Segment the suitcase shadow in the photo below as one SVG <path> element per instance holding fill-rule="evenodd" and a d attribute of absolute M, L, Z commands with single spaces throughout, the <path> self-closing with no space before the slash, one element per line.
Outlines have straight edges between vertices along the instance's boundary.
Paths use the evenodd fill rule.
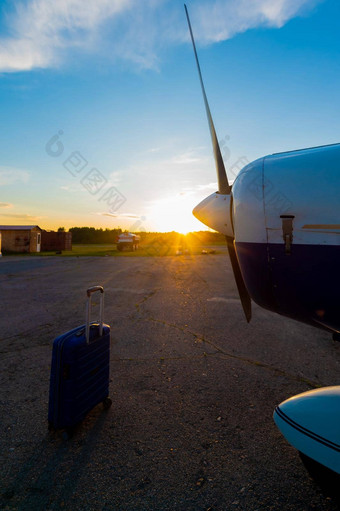
<path fill-rule="evenodd" d="M 1 494 L 1 509 L 14 509 L 22 511 L 45 511 L 49 509 L 72 509 L 70 502 L 72 496 L 77 490 L 77 483 L 86 473 L 86 466 L 91 463 L 91 456 L 97 449 L 97 445 L 101 438 L 104 427 L 108 420 L 110 412 L 99 405 L 85 418 L 85 420 L 75 428 L 73 437 L 68 440 L 64 440 L 59 432 L 48 432 L 40 444 L 33 444 L 34 452 L 28 460 L 24 462 L 17 472 L 15 479 Z"/>

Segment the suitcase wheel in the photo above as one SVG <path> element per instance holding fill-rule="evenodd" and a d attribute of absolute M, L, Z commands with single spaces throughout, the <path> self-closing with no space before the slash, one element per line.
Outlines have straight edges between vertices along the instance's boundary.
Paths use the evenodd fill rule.
<path fill-rule="evenodd" d="M 103 401 L 103 405 L 104 409 L 109 409 L 111 407 L 112 403 L 112 401 L 110 397 L 106 397 Z"/>
<path fill-rule="evenodd" d="M 64 430 L 61 435 L 63 440 L 66 441 L 71 439 L 73 435 L 74 431 L 72 428 L 67 428 L 69 429 Z"/>

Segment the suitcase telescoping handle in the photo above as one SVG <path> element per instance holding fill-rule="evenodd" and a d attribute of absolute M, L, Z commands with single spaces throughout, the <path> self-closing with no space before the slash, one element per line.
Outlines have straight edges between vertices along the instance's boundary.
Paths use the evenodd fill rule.
<path fill-rule="evenodd" d="M 86 340 L 87 344 L 89 344 L 90 332 L 90 324 L 91 302 L 91 298 L 93 293 L 99 291 L 100 291 L 100 322 L 99 335 L 102 336 L 103 330 L 103 320 L 104 298 L 104 290 L 102 286 L 94 286 L 87 289 L 87 293 L 86 314 Z"/>

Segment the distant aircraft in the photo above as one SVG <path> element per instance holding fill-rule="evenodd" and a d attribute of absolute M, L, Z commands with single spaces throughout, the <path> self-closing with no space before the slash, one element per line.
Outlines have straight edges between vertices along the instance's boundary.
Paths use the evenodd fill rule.
<path fill-rule="evenodd" d="M 271 311 L 326 330 L 333 334 L 333 339 L 340 340 L 340 144 L 329 145 L 269 155 L 248 164 L 242 169 L 231 186 L 228 180 L 208 103 L 187 8 L 184 5 L 192 42 L 211 135 L 219 190 L 212 194 L 195 207 L 193 211 L 194 216 L 210 228 L 225 234 L 230 258 L 241 302 L 247 321 L 251 321 L 251 300 Z M 310 391 L 291 398 L 277 406 L 274 412 L 274 421 L 284 436 L 300 453 L 302 460 L 312 476 L 326 492 L 340 499 L 340 385 Z"/>

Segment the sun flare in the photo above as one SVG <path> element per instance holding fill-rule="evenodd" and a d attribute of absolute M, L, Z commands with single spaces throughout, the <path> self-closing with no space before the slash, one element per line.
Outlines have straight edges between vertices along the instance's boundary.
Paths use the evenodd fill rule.
<path fill-rule="evenodd" d="M 203 226 L 192 214 L 192 208 L 196 205 L 195 201 L 191 200 L 185 195 L 177 195 L 172 197 L 168 197 L 154 201 L 150 208 L 149 214 L 155 229 L 160 232 L 169 232 L 174 231 L 183 234 L 197 230 L 202 230 Z"/>

